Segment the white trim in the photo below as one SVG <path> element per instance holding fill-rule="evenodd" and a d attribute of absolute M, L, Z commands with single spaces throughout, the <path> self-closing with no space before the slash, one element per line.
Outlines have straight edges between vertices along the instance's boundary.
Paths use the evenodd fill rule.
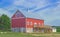
<path fill-rule="evenodd" d="M 18 17 L 20 18 L 15 17 L 17 18 L 13 18 L 11 19 L 15 19 L 26 18 L 24 17 Z"/>

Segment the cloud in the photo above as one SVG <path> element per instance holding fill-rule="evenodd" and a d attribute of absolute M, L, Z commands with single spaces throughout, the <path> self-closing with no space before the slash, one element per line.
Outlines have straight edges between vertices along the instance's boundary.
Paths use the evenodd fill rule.
<path fill-rule="evenodd" d="M 44 19 L 45 20 L 45 24 L 55 25 L 60 23 L 57 23 L 59 21 L 55 22 L 55 20 L 60 20 L 60 15 L 59 14 L 60 14 L 60 2 L 58 0 L 55 0 L 55 1 L 54 0 L 23 0 L 21 1 L 21 0 L 16 0 L 14 1 L 13 5 L 16 6 L 18 9 L 20 9 L 24 15 L 26 15 L 27 17 L 31 17 L 32 18 Z M 27 12 L 27 8 L 29 8 L 30 9 L 29 12 Z M 13 7 L 12 7 L 13 8 Z M 35 11 L 35 12 L 34 12 Z M 56 24 L 55 24 L 56 23 Z"/>
<path fill-rule="evenodd" d="M 31 17 L 31 18 L 44 19 L 45 22 L 45 24 L 55 25 L 58 24 L 59 25 L 60 24 L 58 20 L 60 20 L 60 0 L 10 0 L 10 1 L 9 0 L 3 0 L 3 2 L 0 3 L 0 14 L 6 14 L 10 17 L 16 12 L 17 9 L 19 9 L 23 14 L 26 15 L 27 17 Z M 8 4 L 6 5 L 6 3 Z M 29 10 L 29 13 L 28 10 Z M 6 1 L 8 1 L 6 2 Z M 4 4 L 5 3 L 5 4 Z M 56 20 L 57 20 L 57 21 Z M 55 22 L 56 21 L 56 22 Z M 57 23 L 58 22 L 58 23 Z"/>
<path fill-rule="evenodd" d="M 58 21 L 56 22 L 55 20 L 60 20 L 60 5 L 57 6 L 57 7 L 54 8 L 48 8 L 42 11 L 40 11 L 42 13 L 40 14 L 42 18 L 45 20 L 45 24 L 56 25 L 57 24 L 57 25 L 60 25 Z M 58 23 L 57 23 L 58 22 Z M 56 24 L 55 24 L 56 23 Z"/>
<path fill-rule="evenodd" d="M 25 0 L 14 0 L 14 3 L 12 3 L 16 6 L 21 5 L 23 5 L 24 1 Z"/>
<path fill-rule="evenodd" d="M 11 17 L 11 13 L 8 11 L 4 9 L 0 8 L 0 15 L 5 14 L 10 17 Z"/>
<path fill-rule="evenodd" d="M 27 8 L 30 7 L 34 6 L 34 4 L 30 3 L 25 0 L 15 0 L 13 4 L 13 5 L 18 6 L 23 6 Z"/>
<path fill-rule="evenodd" d="M 36 11 L 40 11 L 48 8 L 54 8 L 60 4 L 60 1 L 59 0 L 45 0 L 40 2 L 37 6 L 38 8 L 34 10 L 35 13 Z M 42 2 L 43 2 L 42 5 L 39 5 Z M 39 6 L 39 7 L 38 6 Z M 41 7 L 42 6 L 42 7 Z"/>
<path fill-rule="evenodd" d="M 31 8 L 35 7 L 36 8 L 40 8 L 46 5 L 47 1 L 46 3 L 46 0 L 15 0 L 13 4 L 13 5 L 18 6 L 24 8 L 30 8 L 31 11 Z"/>

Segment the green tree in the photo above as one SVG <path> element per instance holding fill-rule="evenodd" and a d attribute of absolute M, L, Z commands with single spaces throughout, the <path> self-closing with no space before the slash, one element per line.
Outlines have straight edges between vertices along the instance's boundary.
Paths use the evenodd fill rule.
<path fill-rule="evenodd" d="M 2 26 L 2 20 L 0 16 L 0 31 L 3 27 Z"/>
<path fill-rule="evenodd" d="M 0 26 L 0 29 L 5 30 L 11 29 L 10 28 L 10 19 L 7 15 L 3 14 L 0 18 L 0 24 L 1 22 Z"/>

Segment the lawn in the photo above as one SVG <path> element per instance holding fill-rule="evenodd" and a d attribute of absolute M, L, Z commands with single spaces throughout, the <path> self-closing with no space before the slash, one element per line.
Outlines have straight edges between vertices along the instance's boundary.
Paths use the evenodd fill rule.
<path fill-rule="evenodd" d="M 60 33 L 18 33 L 9 32 L 5 33 L 0 33 L 0 37 L 60 37 Z"/>
<path fill-rule="evenodd" d="M 9 32 L 7 33 L 0 33 L 0 37 L 31 37 L 31 35 L 23 33 L 15 33 Z"/>

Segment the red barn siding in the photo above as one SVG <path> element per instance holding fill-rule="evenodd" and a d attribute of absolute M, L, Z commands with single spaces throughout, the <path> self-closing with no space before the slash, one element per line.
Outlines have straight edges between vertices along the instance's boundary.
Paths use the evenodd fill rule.
<path fill-rule="evenodd" d="M 12 19 L 12 28 L 18 28 L 25 27 L 25 18 L 22 18 L 18 19 Z"/>
<path fill-rule="evenodd" d="M 31 24 L 27 25 L 27 23 L 26 26 L 28 28 L 33 28 L 34 27 L 34 23 L 37 23 L 37 27 L 41 27 L 44 26 L 44 20 L 42 20 L 31 18 L 26 18 L 26 23 L 28 22 L 30 22 L 28 23 L 32 22 L 32 26 Z M 39 24 L 40 22 L 40 26 Z"/>

